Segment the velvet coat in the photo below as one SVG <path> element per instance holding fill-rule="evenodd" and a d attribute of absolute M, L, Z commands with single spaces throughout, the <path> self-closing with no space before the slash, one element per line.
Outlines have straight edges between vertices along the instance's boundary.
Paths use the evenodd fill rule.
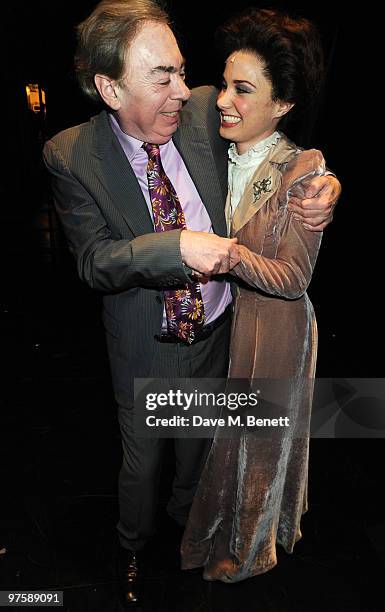
<path fill-rule="evenodd" d="M 317 330 L 313 307 L 306 293 L 316 261 L 322 236 L 320 232 L 308 232 L 287 208 L 289 195 L 301 195 L 304 183 L 300 186 L 299 182 L 323 173 L 326 169 L 322 155 L 318 150 L 301 151 L 283 135 L 251 179 L 229 225 L 229 233 L 240 240 L 241 260 L 234 270 L 238 281 L 238 289 L 233 320 L 229 378 L 274 380 L 270 399 L 290 421 L 290 426 L 278 428 L 272 435 L 262 436 L 245 428 L 232 432 L 230 437 L 223 437 L 218 429 L 196 494 L 182 544 L 182 564 L 185 569 L 204 565 L 204 578 L 232 582 L 265 572 L 276 564 L 276 543 L 281 544 L 287 552 L 292 552 L 294 544 L 301 537 L 300 524 L 301 515 L 307 510 L 307 488 L 309 428 L 317 347 Z M 225 210 L 229 216 L 229 200 Z M 250 387 L 260 386 L 257 380 Z"/>

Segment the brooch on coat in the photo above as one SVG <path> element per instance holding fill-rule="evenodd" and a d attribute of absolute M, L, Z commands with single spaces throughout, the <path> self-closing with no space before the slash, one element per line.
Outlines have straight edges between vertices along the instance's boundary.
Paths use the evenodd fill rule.
<path fill-rule="evenodd" d="M 253 201 L 254 203 L 259 200 L 262 194 L 263 193 L 267 193 L 271 191 L 271 182 L 272 184 L 271 176 L 267 177 L 269 178 L 262 179 L 253 183 L 253 194 L 254 198 Z"/>

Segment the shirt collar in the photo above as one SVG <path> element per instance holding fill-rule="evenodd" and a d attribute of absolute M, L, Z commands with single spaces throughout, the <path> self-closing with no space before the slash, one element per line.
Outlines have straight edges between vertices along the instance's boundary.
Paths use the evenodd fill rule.
<path fill-rule="evenodd" d="M 143 142 L 127 134 L 121 129 L 117 120 L 112 113 L 109 113 L 109 118 L 112 129 L 119 141 L 129 161 L 132 162 L 136 155 L 140 152 Z"/>
<path fill-rule="evenodd" d="M 265 139 L 259 142 L 244 153 L 238 155 L 235 143 L 231 143 L 228 153 L 230 161 L 237 166 L 248 167 L 253 167 L 256 161 L 262 161 L 272 147 L 276 145 L 281 137 L 280 133 L 276 131 Z"/>
<path fill-rule="evenodd" d="M 147 160 L 147 154 L 142 148 L 144 141 L 135 138 L 129 135 L 122 130 L 117 120 L 113 114 L 109 112 L 109 118 L 112 129 L 118 139 L 129 162 L 131 163 L 138 154 L 144 154 L 144 156 Z M 166 143 L 159 145 L 161 151 L 164 149 L 168 149 L 172 139 Z"/>

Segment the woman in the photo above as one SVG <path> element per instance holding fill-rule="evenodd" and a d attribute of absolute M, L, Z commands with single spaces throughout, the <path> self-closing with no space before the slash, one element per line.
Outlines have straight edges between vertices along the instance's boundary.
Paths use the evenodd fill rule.
<path fill-rule="evenodd" d="M 221 117 L 220 135 L 232 142 L 229 151 L 229 191 L 226 207 L 229 235 L 238 237 L 241 261 L 233 270 L 237 277 L 238 288 L 233 321 L 229 379 L 275 379 L 269 390 L 269 404 L 262 404 L 263 415 L 288 416 L 289 427 L 278 427 L 267 437 L 242 429 L 223 439 L 217 431 L 194 501 L 182 544 L 182 568 L 204 567 L 204 579 L 234 582 L 268 571 L 276 564 L 276 543 L 281 544 L 289 554 L 301 536 L 300 520 L 307 507 L 307 482 L 309 427 L 317 344 L 316 323 L 312 306 L 305 292 L 311 278 L 321 241 L 321 233 L 307 231 L 287 208 L 289 195 L 298 195 L 300 180 L 324 173 L 325 166 L 322 154 L 316 150 L 301 150 L 276 128 L 292 115 L 303 112 L 319 92 L 322 74 L 322 51 L 314 27 L 305 19 L 294 20 L 273 10 L 252 10 L 228 24 L 221 30 L 229 52 L 225 67 L 223 86 L 217 102 Z"/>

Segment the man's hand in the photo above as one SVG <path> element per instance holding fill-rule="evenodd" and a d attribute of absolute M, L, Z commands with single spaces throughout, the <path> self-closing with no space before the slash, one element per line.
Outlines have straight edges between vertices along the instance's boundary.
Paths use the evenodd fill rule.
<path fill-rule="evenodd" d="M 180 245 L 182 260 L 185 264 L 194 270 L 206 276 L 229 272 L 240 260 L 236 243 L 238 238 L 223 238 L 216 235 L 203 232 L 198 232 L 187 230 L 181 231 Z"/>
<path fill-rule="evenodd" d="M 341 191 L 341 186 L 337 178 L 331 175 L 314 177 L 311 181 L 307 182 L 304 192 L 305 199 L 301 199 L 293 192 L 288 204 L 289 209 L 295 213 L 293 217 L 302 222 L 305 228 L 311 231 L 321 231 L 332 221 L 334 208 Z"/>

